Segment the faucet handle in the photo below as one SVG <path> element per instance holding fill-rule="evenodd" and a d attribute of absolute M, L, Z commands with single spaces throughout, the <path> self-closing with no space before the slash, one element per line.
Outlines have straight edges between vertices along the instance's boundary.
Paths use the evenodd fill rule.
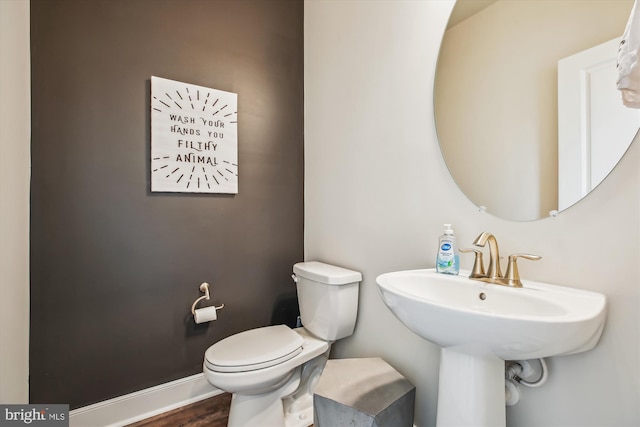
<path fill-rule="evenodd" d="M 472 278 L 481 278 L 486 277 L 483 261 L 483 252 L 480 250 L 472 248 L 464 248 L 459 250 L 460 252 L 467 253 L 475 253 L 475 257 L 472 272 L 469 277 Z"/>
<path fill-rule="evenodd" d="M 522 287 L 522 283 L 520 279 L 517 263 L 517 258 L 522 258 L 530 260 L 538 260 L 542 258 L 537 255 L 522 253 L 515 254 L 509 255 L 508 260 L 508 265 L 504 279 L 507 285 L 513 287 Z"/>

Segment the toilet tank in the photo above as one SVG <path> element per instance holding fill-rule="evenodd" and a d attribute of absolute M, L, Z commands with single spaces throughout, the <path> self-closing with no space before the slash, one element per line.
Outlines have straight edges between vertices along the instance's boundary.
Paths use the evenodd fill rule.
<path fill-rule="evenodd" d="M 359 284 L 362 279 L 361 273 L 351 270 L 315 261 L 298 263 L 294 265 L 293 270 L 296 282 L 299 306 L 302 323 L 305 329 L 317 337 L 329 341 L 334 341 L 353 334 L 357 316 Z"/>

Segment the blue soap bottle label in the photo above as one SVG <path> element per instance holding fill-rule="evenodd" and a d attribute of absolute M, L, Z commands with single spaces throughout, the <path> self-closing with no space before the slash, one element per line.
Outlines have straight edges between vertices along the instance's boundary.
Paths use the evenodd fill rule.
<path fill-rule="evenodd" d="M 436 272 L 457 275 L 459 272 L 459 256 L 456 244 L 456 240 L 450 224 L 445 224 L 445 232 L 439 239 L 439 244 L 436 262 Z"/>

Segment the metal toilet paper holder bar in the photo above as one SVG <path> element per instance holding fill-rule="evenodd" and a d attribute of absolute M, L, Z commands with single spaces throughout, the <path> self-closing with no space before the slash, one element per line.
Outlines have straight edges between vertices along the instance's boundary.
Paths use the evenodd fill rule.
<path fill-rule="evenodd" d="M 206 281 L 199 286 L 200 291 L 205 293 L 205 295 L 200 297 L 193 302 L 192 306 L 191 311 L 194 316 L 195 314 L 196 306 L 200 301 L 205 300 L 210 300 L 209 285 Z M 224 308 L 224 304 L 219 305 L 221 306 L 216 306 L 215 309 L 218 310 Z"/>

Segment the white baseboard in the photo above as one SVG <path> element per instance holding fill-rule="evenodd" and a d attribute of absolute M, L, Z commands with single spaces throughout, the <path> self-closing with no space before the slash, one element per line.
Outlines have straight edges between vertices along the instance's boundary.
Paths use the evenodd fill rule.
<path fill-rule="evenodd" d="M 120 427 L 223 393 L 224 392 L 214 387 L 207 382 L 203 374 L 198 374 L 183 378 L 133 393 L 70 411 L 69 417 L 70 427 Z"/>

